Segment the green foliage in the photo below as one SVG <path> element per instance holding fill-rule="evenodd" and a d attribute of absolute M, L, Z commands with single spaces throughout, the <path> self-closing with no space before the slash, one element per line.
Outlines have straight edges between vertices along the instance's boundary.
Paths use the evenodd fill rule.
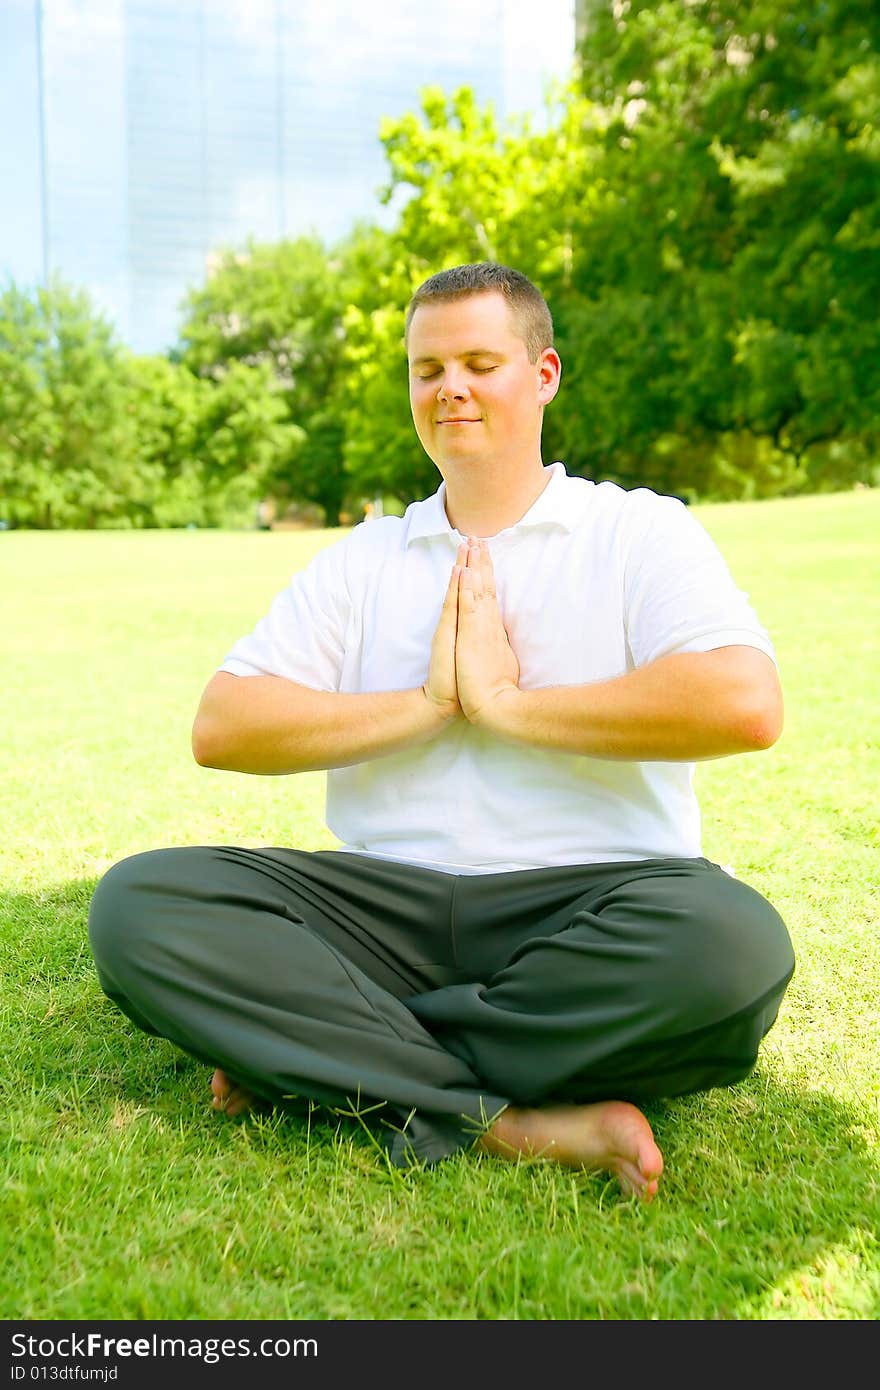
<path fill-rule="evenodd" d="M 179 349 L 167 359 L 128 359 L 83 298 L 56 285 L 31 297 L 12 287 L 0 300 L 0 484 L 3 516 L 18 526 L 240 524 L 261 495 L 320 506 L 330 526 L 365 498 L 387 493 L 408 501 L 435 488 L 437 472 L 416 441 L 408 410 L 403 325 L 409 295 L 430 273 L 460 262 L 492 258 L 515 265 L 542 286 L 553 312 L 564 369 L 562 390 L 544 420 L 544 457 L 564 459 L 570 471 L 695 498 L 734 499 L 877 483 L 880 406 L 880 59 L 880 10 L 848 0 L 825 0 L 810 11 L 787 0 L 588 0 L 585 38 L 574 80 L 548 101 L 546 129 L 522 121 L 504 126 L 466 90 L 425 89 L 420 110 L 384 122 L 380 132 L 389 165 L 385 201 L 400 210 L 391 231 L 363 225 L 331 250 L 314 237 L 224 251 L 207 281 L 188 296 Z"/>
<path fill-rule="evenodd" d="M 12 284 L 0 297 L 0 513 L 7 522 L 46 528 L 97 524 L 125 502 L 136 498 L 144 485 L 134 461 L 132 426 L 126 407 L 122 349 L 116 343 L 109 325 L 93 313 L 86 297 L 57 283 L 29 295 Z"/>
<path fill-rule="evenodd" d="M 240 251 L 226 250 L 206 284 L 189 295 L 181 337 L 183 362 L 200 376 L 222 383 L 237 364 L 262 368 L 270 374 L 288 424 L 296 426 L 284 434 L 285 446 L 277 449 L 264 471 L 265 489 L 280 498 L 315 502 L 324 508 L 330 526 L 338 523 L 339 511 L 346 493 L 339 383 L 346 281 L 342 259 L 328 256 L 318 239 L 304 238 L 271 245 L 251 245 Z"/>
<path fill-rule="evenodd" d="M 696 497 L 748 497 L 809 488 L 839 465 L 841 484 L 875 480 L 870 458 L 880 401 L 880 338 L 874 306 L 880 299 L 880 159 L 877 15 L 867 24 L 860 6 L 827 4 L 809 17 L 786 3 L 611 3 L 597 0 L 590 8 L 579 86 L 557 98 L 548 130 L 499 129 L 490 111 L 479 111 L 470 93 L 424 92 L 422 114 L 386 122 L 382 132 L 391 171 L 387 197 L 409 195 L 393 237 L 411 289 L 433 271 L 458 262 L 492 257 L 516 265 L 542 284 L 554 314 L 564 367 L 563 390 L 545 421 L 545 456 L 564 458 L 571 470 Z M 387 309 L 361 328 L 356 365 L 358 386 L 368 391 L 399 349 L 400 312 Z M 423 477 L 404 463 L 402 416 L 390 404 L 371 417 L 368 457 L 383 459 L 384 474 L 405 477 L 412 496 Z M 358 438 L 346 444 L 352 457 L 360 453 Z"/>
<path fill-rule="evenodd" d="M 279 455 L 291 452 L 303 434 L 287 420 L 287 412 L 268 366 L 235 363 L 216 380 L 195 376 L 185 365 L 157 357 L 130 356 L 86 298 L 58 282 L 30 294 L 12 284 L 0 298 L 0 518 L 12 525 L 46 529 L 62 527 L 130 527 L 250 523 Z"/>
<path fill-rule="evenodd" d="M 166 526 L 191 524 L 205 526 L 251 523 L 257 502 L 268 488 L 278 455 L 291 451 L 301 433 L 288 422 L 286 409 L 267 365 L 233 363 L 217 382 L 194 375 L 186 366 L 158 357 L 132 358 L 128 365 L 130 407 L 137 432 L 139 456 L 157 483 L 146 510 L 148 524 Z"/>
<path fill-rule="evenodd" d="M 409 501 L 436 489 L 437 471 L 418 445 L 409 411 L 407 369 L 403 338 L 405 305 L 421 276 L 415 277 L 399 238 L 376 229 L 362 227 L 344 244 L 349 287 L 343 324 L 342 353 L 342 398 L 345 466 L 351 494 L 362 498 L 390 492 Z"/>
<path fill-rule="evenodd" d="M 431 273 L 459 263 L 492 258 L 513 264 L 542 283 L 556 273 L 564 276 L 571 249 L 557 231 L 551 212 L 564 217 L 575 169 L 585 174 L 594 152 L 583 132 L 594 130 L 595 113 L 572 92 L 559 110 L 559 123 L 548 133 L 531 135 L 527 124 L 501 133 L 492 112 L 479 110 L 469 89 L 461 89 L 448 99 L 436 88 L 423 92 L 422 113 L 384 122 L 381 131 L 391 170 L 385 200 L 404 193 L 407 198 L 394 231 L 373 235 L 376 245 L 367 276 L 351 275 L 360 292 L 348 306 L 345 319 L 345 376 L 346 460 L 352 483 L 363 492 L 387 489 L 409 500 L 436 488 L 437 472 L 415 439 L 408 407 L 403 336 L 405 307 L 412 293 Z"/>
<path fill-rule="evenodd" d="M 686 6 L 664 0 L 618 6 L 599 0 L 590 5 L 581 79 L 587 96 L 604 104 L 611 117 L 605 167 L 615 195 L 607 219 L 588 219 L 581 232 L 582 261 L 573 288 L 601 311 L 610 292 L 650 292 L 664 349 L 676 368 L 667 390 L 678 435 L 693 446 L 704 436 L 713 460 L 706 482 L 712 495 L 726 495 L 720 438 L 765 440 L 778 457 L 809 464 L 799 479 L 782 467 L 776 485 L 786 489 L 809 483 L 811 450 L 829 458 L 826 441 L 837 440 L 852 461 L 875 439 L 880 390 L 880 340 L 875 307 L 880 297 L 880 61 L 880 13 L 844 0 L 831 0 L 809 11 L 781 0 L 698 0 Z"/>

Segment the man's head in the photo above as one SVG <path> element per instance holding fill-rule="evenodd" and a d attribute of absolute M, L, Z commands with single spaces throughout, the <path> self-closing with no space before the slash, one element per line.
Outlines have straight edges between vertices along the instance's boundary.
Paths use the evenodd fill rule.
<path fill-rule="evenodd" d="M 406 328 L 411 407 L 418 438 L 448 484 L 502 489 L 541 471 L 540 443 L 544 408 L 557 392 L 561 367 L 552 342 L 552 322 L 545 300 L 527 278 L 518 272 L 491 262 L 457 267 L 433 276 L 415 292 L 407 313 Z"/>
<path fill-rule="evenodd" d="M 537 287 L 521 272 L 494 262 L 480 262 L 457 266 L 433 275 L 416 290 L 407 309 L 405 323 L 405 340 L 408 344 L 410 327 L 415 313 L 421 305 L 450 302 L 472 295 L 494 292 L 503 295 L 507 303 L 516 332 L 523 339 L 530 362 L 536 362 L 542 350 L 553 346 L 553 325 L 549 308 Z"/>

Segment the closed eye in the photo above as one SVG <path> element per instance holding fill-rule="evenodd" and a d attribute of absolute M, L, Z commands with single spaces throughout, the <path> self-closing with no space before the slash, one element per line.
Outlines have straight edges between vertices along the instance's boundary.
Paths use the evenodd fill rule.
<path fill-rule="evenodd" d="M 431 380 L 441 374 L 441 368 L 428 371 L 420 370 L 415 374 L 418 380 L 425 381 Z M 485 367 L 470 366 L 466 369 L 476 374 L 486 374 L 497 370 L 497 364 Z"/>

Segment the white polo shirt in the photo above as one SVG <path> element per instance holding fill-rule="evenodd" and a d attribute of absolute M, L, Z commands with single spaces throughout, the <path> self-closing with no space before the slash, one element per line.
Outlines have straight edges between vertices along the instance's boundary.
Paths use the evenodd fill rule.
<path fill-rule="evenodd" d="M 345 848 L 464 873 L 674 856 L 700 857 L 700 819 L 691 763 L 602 759 L 514 744 L 457 719 L 430 743 L 328 773 L 326 820 Z M 544 492 L 519 522 L 489 539 L 501 613 L 520 666 L 522 689 L 610 680 L 671 653 L 700 652 L 732 644 L 755 646 L 776 660 L 771 641 L 708 534 L 680 501 L 643 488 L 631 490 L 568 476 L 562 463 L 553 463 Z M 427 677 L 431 643 L 461 536 L 448 522 L 443 484 L 435 495 L 409 506 L 404 515 L 364 522 L 297 573 L 250 635 L 237 642 L 220 669 L 242 676 L 271 673 L 325 692 L 373 692 L 420 687 Z"/>

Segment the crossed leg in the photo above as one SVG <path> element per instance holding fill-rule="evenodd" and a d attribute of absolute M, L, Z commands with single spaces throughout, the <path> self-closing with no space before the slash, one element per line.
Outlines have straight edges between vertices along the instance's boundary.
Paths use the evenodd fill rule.
<path fill-rule="evenodd" d="M 152 852 L 116 866 L 98 889 L 90 918 L 93 948 L 105 990 L 139 1026 L 161 1034 L 215 1068 L 211 1086 L 214 1109 L 233 1116 L 293 1094 L 336 1105 L 355 1093 L 380 1098 L 417 1122 L 391 1146 L 403 1161 L 413 1135 L 415 1153 L 430 1163 L 470 1144 L 501 1159 L 532 1158 L 615 1175 L 624 1192 L 650 1200 L 656 1193 L 664 1162 L 645 1115 L 632 1102 L 732 1083 L 750 1070 L 760 1038 L 772 1022 L 791 967 L 790 943 L 770 905 L 705 862 L 572 868 L 569 887 L 551 870 L 517 876 L 523 936 L 500 953 L 509 963 L 494 974 L 489 960 L 457 958 L 449 985 L 448 961 L 432 984 L 401 955 L 404 936 L 430 961 L 445 942 L 431 923 L 448 921 L 448 876 L 350 857 L 222 848 Z M 458 895 L 472 904 L 456 918 L 458 948 L 478 952 L 497 940 L 500 884 L 463 884 Z M 420 916 L 397 927 L 399 904 Z M 696 898 L 694 877 L 706 879 Z M 557 905 L 546 917 L 548 893 Z M 480 1134 L 484 1116 L 496 1117 Z"/>
<path fill-rule="evenodd" d="M 476 1148 L 510 1162 L 524 1157 L 556 1162 L 564 1166 L 592 1171 L 607 1171 L 616 1176 L 624 1193 L 649 1201 L 656 1195 L 664 1162 L 646 1117 L 633 1105 L 625 1102 L 610 1101 L 581 1106 L 552 1106 L 527 1109 L 508 1107 L 477 1142 Z M 233 1118 L 249 1111 L 260 1101 L 217 1067 L 211 1081 L 213 1108 Z"/>

